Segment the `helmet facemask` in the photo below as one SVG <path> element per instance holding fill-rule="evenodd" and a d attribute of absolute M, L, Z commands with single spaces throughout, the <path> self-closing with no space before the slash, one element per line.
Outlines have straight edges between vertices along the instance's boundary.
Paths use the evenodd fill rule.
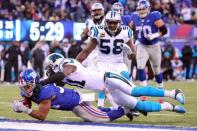
<path fill-rule="evenodd" d="M 140 0 L 142 1 L 139 1 L 137 5 L 137 9 L 136 9 L 140 17 L 140 18 L 144 18 L 149 14 L 150 10 L 151 6 L 150 8 L 150 3 L 149 2 L 145 0 Z"/>
<path fill-rule="evenodd" d="M 26 97 L 31 97 L 33 95 L 33 91 L 35 87 L 35 84 L 31 83 L 21 86 L 20 87 L 20 88 Z"/>
<path fill-rule="evenodd" d="M 104 8 L 102 4 L 100 3 L 94 3 L 91 8 L 91 14 L 94 19 L 97 20 L 101 19 L 104 15 Z"/>
<path fill-rule="evenodd" d="M 121 26 L 121 21 L 117 20 L 116 21 L 110 20 L 105 20 L 105 29 L 111 33 L 109 34 L 115 35 L 117 31 L 118 32 L 120 30 Z"/>
<path fill-rule="evenodd" d="M 149 14 L 150 10 L 149 8 L 137 8 L 137 11 L 140 17 L 140 18 L 144 18 Z"/>
<path fill-rule="evenodd" d="M 101 9 L 96 9 L 91 11 L 93 12 L 91 14 L 95 20 L 97 20 L 101 19 L 104 15 L 104 11 Z"/>
<path fill-rule="evenodd" d="M 54 63 L 59 59 L 65 58 L 64 57 L 64 56 L 58 53 L 53 53 L 49 55 L 48 55 L 45 60 L 44 64 L 44 68 L 46 72 L 46 74 L 48 77 L 52 75 L 53 73 L 54 75 Z"/>
<path fill-rule="evenodd" d="M 115 2 L 117 3 L 114 3 L 111 9 L 112 10 L 117 12 L 120 13 L 121 17 L 124 13 L 124 9 L 123 5 L 119 2 Z"/>
<path fill-rule="evenodd" d="M 112 35 L 115 35 L 121 28 L 121 16 L 118 12 L 114 11 L 109 11 L 106 15 L 105 19 L 105 23 L 104 26 L 107 31 Z"/>
<path fill-rule="evenodd" d="M 37 83 L 39 83 L 40 79 L 39 75 L 34 71 L 30 69 L 28 69 L 23 72 L 21 74 L 19 78 L 19 86 L 22 92 L 27 97 L 31 97 L 33 95 L 33 91 L 35 88 Z"/>

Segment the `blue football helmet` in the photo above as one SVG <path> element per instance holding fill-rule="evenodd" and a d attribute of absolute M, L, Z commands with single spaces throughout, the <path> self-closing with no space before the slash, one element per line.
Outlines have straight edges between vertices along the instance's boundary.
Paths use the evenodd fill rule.
<path fill-rule="evenodd" d="M 149 14 L 150 10 L 150 3 L 146 0 L 139 0 L 139 2 L 137 4 L 137 9 L 138 13 L 141 18 L 144 18 Z"/>
<path fill-rule="evenodd" d="M 124 9 L 123 5 L 119 2 L 117 2 L 113 4 L 111 10 L 113 11 L 117 11 L 117 12 L 121 14 L 119 15 L 123 15 L 124 13 Z"/>
<path fill-rule="evenodd" d="M 40 78 L 39 76 L 34 70 L 30 69 L 27 69 L 22 72 L 21 73 L 19 79 L 19 86 L 22 92 L 27 97 L 31 97 L 33 95 L 33 91 L 35 87 L 35 85 L 39 83 L 40 82 Z"/>

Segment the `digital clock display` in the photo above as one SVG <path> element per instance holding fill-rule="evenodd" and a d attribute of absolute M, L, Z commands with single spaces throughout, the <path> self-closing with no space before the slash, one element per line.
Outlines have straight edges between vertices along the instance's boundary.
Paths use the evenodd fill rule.
<path fill-rule="evenodd" d="M 73 22 L 71 21 L 59 21 L 55 22 L 47 21 L 40 21 L 22 20 L 13 20 L 15 21 L 0 20 L 0 41 L 26 41 L 24 40 L 32 41 L 38 41 L 40 40 L 51 41 L 55 40 L 60 41 L 65 37 L 70 36 L 68 37 L 73 37 Z"/>

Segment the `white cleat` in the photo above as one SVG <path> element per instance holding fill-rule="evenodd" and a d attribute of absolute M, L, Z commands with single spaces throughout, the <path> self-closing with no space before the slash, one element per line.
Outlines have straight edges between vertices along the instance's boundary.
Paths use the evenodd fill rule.
<path fill-rule="evenodd" d="M 175 89 L 175 98 L 179 103 L 184 104 L 185 104 L 185 97 L 183 93 L 180 89 Z"/>
<path fill-rule="evenodd" d="M 173 111 L 177 113 L 185 113 L 186 111 L 187 110 L 183 107 L 179 105 L 175 105 L 177 106 L 174 106 Z"/>

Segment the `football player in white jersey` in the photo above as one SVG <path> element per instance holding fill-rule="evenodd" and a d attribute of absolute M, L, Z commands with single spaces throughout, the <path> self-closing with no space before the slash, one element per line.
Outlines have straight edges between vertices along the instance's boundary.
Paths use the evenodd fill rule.
<path fill-rule="evenodd" d="M 104 8 L 102 4 L 100 3 L 94 3 L 93 5 L 92 3 L 91 10 L 91 15 L 92 17 L 86 20 L 85 24 L 86 26 L 84 30 L 81 35 L 81 40 L 84 41 L 89 37 L 91 33 L 91 29 L 96 25 L 104 25 Z M 94 68 L 95 68 L 96 62 L 97 62 L 98 54 L 98 48 L 95 48 L 92 52 L 88 57 L 86 60 L 87 61 L 82 63 L 82 64 L 87 67 Z"/>
<path fill-rule="evenodd" d="M 114 11 L 109 11 L 106 15 L 104 25 L 99 25 L 94 27 L 91 31 L 91 37 L 89 45 L 83 50 L 82 50 L 76 58 L 79 62 L 80 62 L 84 61 L 91 52 L 98 46 L 99 50 L 98 51 L 98 61 L 96 66 L 98 71 L 103 72 L 108 71 L 112 71 L 116 72 L 121 73 L 126 77 L 128 78 L 129 76 L 128 69 L 126 65 L 124 64 L 123 59 L 123 50 L 126 45 L 128 45 L 132 50 L 135 54 L 135 49 L 133 44 L 132 35 L 132 30 L 127 26 L 125 26 L 121 25 L 121 16 L 118 12 Z M 98 99 L 98 106 L 104 106 L 104 99 L 103 94 L 100 94 L 100 99 Z"/>
<path fill-rule="evenodd" d="M 47 79 L 43 80 L 40 84 L 56 83 L 57 82 L 62 81 L 67 84 L 94 91 L 106 91 L 106 93 L 112 98 L 109 98 L 114 108 L 117 108 L 118 106 L 122 106 L 128 109 L 134 109 L 138 111 L 152 112 L 156 112 L 164 110 L 177 112 L 178 113 L 185 113 L 185 111 L 184 107 L 180 106 L 175 106 L 167 102 L 162 103 L 149 101 L 141 101 L 134 97 L 144 96 L 165 97 L 169 97 L 174 99 L 183 104 L 185 103 L 185 98 L 183 93 L 178 89 L 170 91 L 168 90 L 160 89 L 150 86 L 142 87 L 138 87 L 121 75 L 116 73 L 108 72 L 104 73 L 100 72 L 100 73 L 94 70 L 85 67 L 75 59 L 63 58 L 59 58 L 61 59 L 57 59 L 54 63 L 50 65 L 55 74 L 51 76 Z"/>

